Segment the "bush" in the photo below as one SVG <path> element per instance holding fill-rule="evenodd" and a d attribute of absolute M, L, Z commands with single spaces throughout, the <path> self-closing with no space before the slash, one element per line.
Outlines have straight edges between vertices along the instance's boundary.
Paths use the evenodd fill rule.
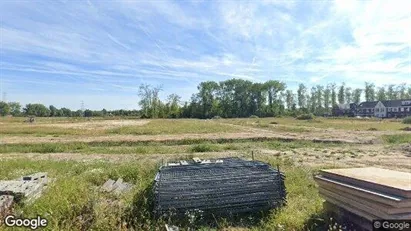
<path fill-rule="evenodd" d="M 275 121 L 271 121 L 273 122 L 270 122 L 270 124 L 275 124 L 273 125 L 279 124 L 279 123 Z"/>
<path fill-rule="evenodd" d="M 404 118 L 403 121 L 404 124 L 411 124 L 411 116 Z"/>
<path fill-rule="evenodd" d="M 209 144 L 197 144 L 199 145 L 194 145 L 191 149 L 192 152 L 209 152 L 213 151 L 213 146 Z"/>
<path fill-rule="evenodd" d="M 248 118 L 259 118 L 259 117 L 255 115 L 252 115 Z"/>
<path fill-rule="evenodd" d="M 311 114 L 303 114 L 296 117 L 296 119 L 301 120 L 310 120 L 314 119 L 314 115 L 310 113 Z"/>

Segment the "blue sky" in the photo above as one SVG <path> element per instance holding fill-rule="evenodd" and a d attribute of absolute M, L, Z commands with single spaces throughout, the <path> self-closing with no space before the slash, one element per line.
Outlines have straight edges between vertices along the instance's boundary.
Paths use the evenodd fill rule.
<path fill-rule="evenodd" d="M 199 82 L 209 80 L 220 81 L 232 78 L 239 78 L 260 82 L 272 79 L 284 81 L 293 90 L 300 83 L 310 85 L 345 82 L 352 87 L 362 87 L 365 81 L 373 82 L 378 86 L 391 83 L 411 83 L 410 53 L 411 33 L 411 1 L 272 1 L 268 0 L 254 1 L 68 1 L 16 1 L 2 0 L 0 4 L 0 66 L 1 88 L 7 93 L 7 101 L 19 101 L 24 104 L 38 102 L 59 107 L 65 106 L 78 110 L 82 100 L 88 109 L 132 109 L 138 107 L 138 86 L 143 83 L 163 86 L 162 98 L 171 93 L 177 93 L 186 101 L 194 93 Z"/>

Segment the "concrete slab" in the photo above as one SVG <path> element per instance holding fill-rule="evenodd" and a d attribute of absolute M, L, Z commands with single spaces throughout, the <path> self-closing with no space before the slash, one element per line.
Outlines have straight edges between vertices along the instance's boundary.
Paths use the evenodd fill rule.
<path fill-rule="evenodd" d="M 370 167 L 365 168 L 359 168 L 337 169 L 321 170 L 320 173 L 324 177 L 342 182 L 347 183 L 364 188 L 372 189 L 373 190 L 395 195 L 411 199 L 411 173 L 402 172 L 378 168 Z"/>

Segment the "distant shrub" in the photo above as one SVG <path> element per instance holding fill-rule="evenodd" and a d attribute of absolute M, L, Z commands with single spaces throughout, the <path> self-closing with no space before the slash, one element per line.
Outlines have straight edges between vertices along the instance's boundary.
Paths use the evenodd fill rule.
<path fill-rule="evenodd" d="M 255 115 L 252 115 L 248 118 L 259 118 L 259 117 Z"/>
<path fill-rule="evenodd" d="M 219 116 L 216 116 L 212 117 L 212 119 L 221 119 L 223 118 Z"/>
<path fill-rule="evenodd" d="M 270 124 L 275 124 L 273 125 L 279 124 L 279 123 L 275 121 L 271 121 Z"/>
<path fill-rule="evenodd" d="M 405 124 L 411 124 L 411 116 L 404 118 L 402 122 Z"/>
<path fill-rule="evenodd" d="M 310 113 L 311 114 L 303 114 L 296 117 L 297 120 L 310 120 L 314 119 L 314 115 Z"/>
<path fill-rule="evenodd" d="M 194 145 L 191 149 L 192 152 L 208 152 L 213 151 L 213 149 L 212 145 L 208 144 L 197 144 L 199 145 Z"/>
<path fill-rule="evenodd" d="M 378 131 L 378 129 L 373 127 L 372 127 L 366 130 L 370 131 Z"/>
<path fill-rule="evenodd" d="M 406 128 L 402 128 L 399 130 L 406 131 L 411 131 L 411 127 L 404 127 Z"/>

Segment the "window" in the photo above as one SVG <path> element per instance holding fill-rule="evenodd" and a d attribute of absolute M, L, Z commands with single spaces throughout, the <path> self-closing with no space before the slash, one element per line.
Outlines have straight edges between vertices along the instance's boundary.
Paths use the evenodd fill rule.
<path fill-rule="evenodd" d="M 391 108 L 388 108 L 388 112 L 391 112 Z"/>
<path fill-rule="evenodd" d="M 404 108 L 402 107 L 400 108 L 401 112 L 404 112 Z"/>
<path fill-rule="evenodd" d="M 379 108 L 376 108 L 375 111 L 378 112 L 379 112 Z"/>

